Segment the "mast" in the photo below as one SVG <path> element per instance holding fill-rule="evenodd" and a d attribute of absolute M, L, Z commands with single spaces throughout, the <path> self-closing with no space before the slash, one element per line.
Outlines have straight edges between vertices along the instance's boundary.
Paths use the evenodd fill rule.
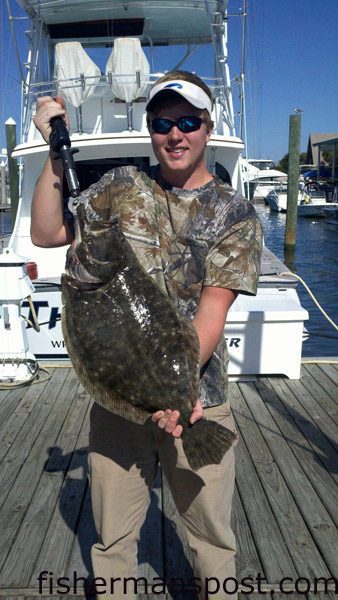
<path fill-rule="evenodd" d="M 242 58 L 240 80 L 240 115 L 239 134 L 241 139 L 243 139 L 245 147 L 245 153 L 246 159 L 248 156 L 247 128 L 246 117 L 245 89 L 245 62 L 246 40 L 246 29 L 247 7 L 247 0 L 243 0 L 242 28 Z"/>

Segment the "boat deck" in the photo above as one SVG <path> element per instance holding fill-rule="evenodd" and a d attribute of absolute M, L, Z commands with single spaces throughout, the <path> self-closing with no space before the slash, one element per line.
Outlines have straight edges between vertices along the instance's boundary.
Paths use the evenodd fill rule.
<path fill-rule="evenodd" d="M 338 573 L 337 502 L 338 465 L 337 424 L 337 364 L 303 364 L 301 380 L 291 380 L 281 377 L 260 377 L 250 381 L 230 382 L 230 396 L 241 439 L 237 447 L 237 474 L 233 513 L 233 525 L 238 540 L 237 571 L 238 580 L 251 576 L 255 584 L 260 573 L 260 589 L 240 597 L 271 600 L 278 591 L 278 583 L 284 577 L 291 578 L 283 583 L 289 594 L 278 594 L 277 599 L 334 599 L 334 576 Z M 95 535 L 91 512 L 86 467 L 88 444 L 88 417 L 91 401 L 79 383 L 72 368 L 67 363 L 61 368 L 48 367 L 50 378 L 28 387 L 0 391 L 0 527 L 1 535 L 0 558 L 0 598 L 23 600 L 84 597 L 91 598 L 90 583 L 91 570 L 90 551 Z M 152 503 L 142 533 L 139 553 L 140 575 L 151 581 L 153 577 L 170 578 L 191 576 L 189 557 L 168 489 L 160 476 L 152 492 Z M 141 599 L 192 600 L 195 595 L 172 589 L 160 595 L 158 587 L 156 593 L 138 594 Z M 77 596 L 73 588 L 66 594 L 65 587 L 58 588 L 57 577 L 69 577 L 73 583 L 74 576 L 85 578 L 78 583 Z M 42 570 L 49 573 L 43 593 L 38 589 L 37 576 Z M 304 586 L 309 594 L 300 594 Z M 220 598 L 211 593 L 208 598 Z"/>

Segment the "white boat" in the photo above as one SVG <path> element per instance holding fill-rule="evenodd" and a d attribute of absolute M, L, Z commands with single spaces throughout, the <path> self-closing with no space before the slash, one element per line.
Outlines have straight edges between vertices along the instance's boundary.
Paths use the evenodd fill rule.
<path fill-rule="evenodd" d="M 274 169 L 264 170 L 259 171 L 254 181 L 257 185 L 254 194 L 254 199 L 266 199 L 268 194 L 274 189 L 276 185 L 283 184 L 287 182 L 287 175 L 281 171 Z"/>
<path fill-rule="evenodd" d="M 286 185 L 287 181 L 287 174 L 275 168 L 275 163 L 269 159 L 248 159 L 243 161 L 242 170 L 245 182 L 247 182 L 250 190 L 250 199 L 255 200 L 266 200 L 269 193 L 274 190 L 276 186 L 282 185 Z"/>
<path fill-rule="evenodd" d="M 32 123 L 36 100 L 39 95 L 60 93 L 65 96 L 71 119 L 71 145 L 80 151 L 75 156 L 81 189 L 86 187 L 104 172 L 121 163 L 142 164 L 155 164 L 144 112 L 149 87 L 162 73 L 157 54 L 165 49 L 168 57 L 174 58 L 171 68 L 184 68 L 193 54 L 213 49 L 215 70 L 209 73 L 198 72 L 212 89 L 214 98 L 213 118 L 215 127 L 208 145 L 207 154 L 210 169 L 243 193 L 244 189 L 240 161 L 243 143 L 236 134 L 227 44 L 228 13 L 226 0 L 108 0 L 57 0 L 17 0 L 30 17 L 30 45 L 27 76 L 23 89 L 22 139 L 13 154 L 23 164 L 19 210 L 9 245 L 11 250 L 37 265 L 38 275 L 34 280 L 33 302 L 42 330 L 38 333 L 30 326 L 27 330 L 30 351 L 39 359 L 56 360 L 66 359 L 67 355 L 59 320 L 61 309 L 60 275 L 64 268 L 66 248 L 41 249 L 33 245 L 30 238 L 30 213 L 33 190 L 49 149 Z M 264 250 L 257 297 L 240 295 L 231 309 L 225 331 L 228 342 L 230 358 L 229 373 L 233 375 L 272 374 L 281 373 L 297 379 L 300 375 L 300 363 L 304 320 L 308 318 L 307 312 L 301 307 L 296 290 L 297 281 L 291 274 L 283 278 L 279 274 L 287 269 L 267 250 Z M 22 305 L 24 314 L 31 319 L 33 314 L 25 300 Z M 177 60 L 177 47 L 181 47 L 181 58 Z"/>
<path fill-rule="evenodd" d="M 325 222 L 332 225 L 338 225 L 338 205 L 334 205 L 332 206 L 327 206 L 323 208 Z"/>
<path fill-rule="evenodd" d="M 333 209 L 338 207 L 338 204 L 328 200 L 325 185 L 320 182 L 313 181 L 305 185 L 306 195 L 303 200 L 299 204 L 297 210 L 297 216 L 314 218 L 315 217 L 319 217 L 323 218 L 325 215 L 325 209 L 329 208 Z"/>
<path fill-rule="evenodd" d="M 268 194 L 266 198 L 268 204 L 271 210 L 275 212 L 286 212 L 287 208 L 287 199 L 288 191 L 287 184 L 279 184 L 274 187 Z M 301 187 L 298 192 L 298 206 L 309 201 L 309 197 L 305 190 Z"/>

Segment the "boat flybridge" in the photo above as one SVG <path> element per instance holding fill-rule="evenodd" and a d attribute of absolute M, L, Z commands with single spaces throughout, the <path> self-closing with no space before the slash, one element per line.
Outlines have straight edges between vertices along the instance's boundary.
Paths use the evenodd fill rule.
<path fill-rule="evenodd" d="M 30 237 L 30 214 L 33 191 L 49 149 L 32 122 L 38 96 L 60 94 L 65 98 L 71 121 L 71 143 L 79 151 L 75 156 L 81 190 L 97 180 L 103 173 L 120 164 L 155 164 L 145 117 L 146 98 L 150 87 L 163 73 L 163 57 L 172 62 L 166 66 L 166 71 L 177 68 L 191 70 L 190 61 L 194 58 L 200 66 L 197 72 L 212 89 L 214 100 L 213 118 L 215 125 L 207 150 L 209 169 L 243 193 L 241 154 L 245 144 L 236 136 L 232 84 L 230 79 L 227 35 L 228 29 L 227 0 L 17 0 L 30 18 L 29 49 L 26 80 L 22 86 L 22 138 L 13 155 L 21 163 L 21 187 L 19 209 L 8 249 L 37 265 L 32 298 L 38 320 L 42 325 L 39 333 L 29 326 L 27 331 L 29 349 L 40 360 L 55 360 L 68 359 L 59 321 L 61 309 L 60 276 L 64 269 L 66 248 L 43 249 L 33 246 Z M 300 305 L 292 275 L 285 277 L 278 275 L 287 268 L 265 248 L 257 297 L 240 295 L 232 307 L 225 330 L 230 356 L 230 375 L 281 373 L 293 378 L 299 377 L 303 327 L 307 314 Z M 32 309 L 25 299 L 22 304 L 22 312 L 32 320 Z"/>

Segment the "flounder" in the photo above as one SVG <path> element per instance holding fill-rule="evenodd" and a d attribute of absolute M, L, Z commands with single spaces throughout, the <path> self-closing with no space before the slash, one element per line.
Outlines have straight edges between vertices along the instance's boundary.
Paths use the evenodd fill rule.
<path fill-rule="evenodd" d="M 195 328 L 189 320 L 180 315 L 172 301 L 143 269 L 130 245 L 120 229 L 118 218 L 107 214 L 99 218 L 90 204 L 79 200 L 75 212 L 76 237 L 67 254 L 66 274 L 62 275 L 62 330 L 69 355 L 79 379 L 85 388 L 100 405 L 118 415 L 141 425 L 157 410 L 176 409 L 180 411 L 180 422 L 183 426 L 182 443 L 188 461 L 192 469 L 196 470 L 208 464 L 219 463 L 236 438 L 234 433 L 217 423 L 203 418 L 193 425 L 188 424 L 192 409 L 199 397 L 199 341 Z"/>

